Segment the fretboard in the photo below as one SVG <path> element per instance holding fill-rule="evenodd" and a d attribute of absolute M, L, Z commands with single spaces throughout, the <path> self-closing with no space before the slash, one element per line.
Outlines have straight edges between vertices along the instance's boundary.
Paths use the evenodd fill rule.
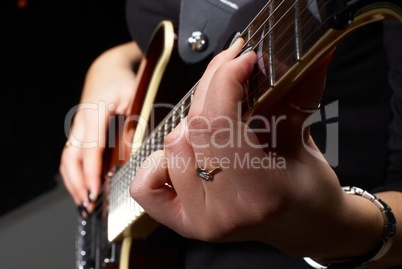
<path fill-rule="evenodd" d="M 240 35 L 245 41 L 244 49 L 250 48 L 256 52 L 258 59 L 254 74 L 249 79 L 245 89 L 243 104 L 244 111 L 253 107 L 268 92 L 274 89 L 277 85 L 288 73 L 294 66 L 303 62 L 305 56 L 330 27 L 331 23 L 336 16 L 345 11 L 341 8 L 330 16 L 324 15 L 328 13 L 328 7 L 337 3 L 332 1 L 282 0 L 270 0 Z M 187 115 L 198 83 L 197 83 L 142 142 L 140 148 L 133 153 L 129 159 L 116 173 L 110 182 L 109 199 L 109 209 L 108 236 L 111 241 L 141 215 L 145 213 L 141 206 L 132 199 L 129 193 L 130 184 L 142 162 L 152 153 L 163 148 L 164 139 Z"/>
<path fill-rule="evenodd" d="M 115 237 L 144 212 L 143 208 L 133 199 L 131 197 L 129 193 L 129 187 L 132 180 L 141 164 L 151 153 L 164 148 L 164 138 L 187 116 L 197 85 L 194 85 L 193 87 L 159 124 L 153 130 L 150 135 L 145 138 L 140 148 L 130 155 L 129 160 L 120 168 L 116 172 L 110 182 L 109 199 L 109 211 L 108 236 L 110 239 Z"/>

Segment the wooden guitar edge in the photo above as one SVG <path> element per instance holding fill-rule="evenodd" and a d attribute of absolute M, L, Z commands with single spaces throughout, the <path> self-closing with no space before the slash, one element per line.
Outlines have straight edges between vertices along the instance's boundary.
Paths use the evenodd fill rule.
<path fill-rule="evenodd" d="M 131 153 L 135 153 L 142 145 L 146 129 L 151 113 L 152 109 L 159 87 L 167 66 L 171 57 L 174 46 L 174 42 L 175 36 L 173 23 L 169 21 L 162 21 L 157 28 L 154 34 L 154 36 L 158 34 L 159 30 L 162 29 L 164 38 L 162 47 L 163 49 L 158 59 L 156 64 L 153 68 L 152 76 L 149 82 L 144 102 L 143 102 L 140 114 L 140 120 L 139 124 L 146 127 L 144 128 L 136 128 L 133 136 Z M 154 45 L 151 43 L 150 48 Z M 146 60 L 148 57 L 147 53 Z"/>
<path fill-rule="evenodd" d="M 129 269 L 130 265 L 130 256 L 132 243 L 133 239 L 144 238 L 151 233 L 161 225 L 154 220 L 147 214 L 143 213 L 136 221 L 136 222 L 129 226 L 123 233 L 122 246 L 120 254 L 120 258 L 119 269 Z"/>
<path fill-rule="evenodd" d="M 145 73 L 149 72 L 151 76 L 145 90 L 146 91 L 144 100 L 139 114 L 140 122 L 138 122 L 136 127 L 142 127 L 137 125 L 139 124 L 143 124 L 147 125 L 151 114 L 152 107 L 165 71 L 170 60 L 171 55 L 174 48 L 175 38 L 174 25 L 169 21 L 162 21 L 155 30 L 154 35 L 163 35 L 163 44 L 150 44 L 150 47 L 155 46 L 160 46 L 162 49 L 155 62 L 155 52 L 151 56 L 148 52 L 142 61 L 137 74 L 140 77 L 150 75 Z M 117 242 L 122 242 L 119 266 L 120 269 L 128 269 L 130 257 L 131 241 L 138 238 L 144 238 L 150 234 L 161 225 L 150 217 L 146 212 L 143 212 L 138 215 L 124 230 L 114 237 L 109 239 L 110 241 Z M 146 128 L 135 128 L 132 141 L 131 150 L 132 154 L 136 152 L 140 147 L 145 135 Z"/>

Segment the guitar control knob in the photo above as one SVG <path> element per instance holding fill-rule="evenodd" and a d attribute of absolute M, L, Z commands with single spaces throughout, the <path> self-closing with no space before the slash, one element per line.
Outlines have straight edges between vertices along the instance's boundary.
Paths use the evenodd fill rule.
<path fill-rule="evenodd" d="M 194 31 L 188 39 L 188 44 L 193 52 L 200 52 L 204 51 L 207 48 L 208 44 L 208 40 L 207 36 L 200 31 Z"/>

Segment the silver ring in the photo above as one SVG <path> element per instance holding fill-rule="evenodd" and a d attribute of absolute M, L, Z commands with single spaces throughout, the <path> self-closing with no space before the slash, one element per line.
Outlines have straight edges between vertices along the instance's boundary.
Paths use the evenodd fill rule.
<path fill-rule="evenodd" d="M 289 102 L 289 106 L 298 111 L 304 113 L 312 114 L 319 110 L 320 108 L 320 104 L 315 108 L 304 108 L 297 105 L 291 102 Z"/>
<path fill-rule="evenodd" d="M 211 169 L 213 170 L 208 170 L 202 167 L 198 167 L 196 168 L 196 172 L 197 176 L 201 177 L 203 180 L 207 181 L 211 181 L 214 174 L 220 171 L 222 169 L 219 166 L 218 167 Z"/>

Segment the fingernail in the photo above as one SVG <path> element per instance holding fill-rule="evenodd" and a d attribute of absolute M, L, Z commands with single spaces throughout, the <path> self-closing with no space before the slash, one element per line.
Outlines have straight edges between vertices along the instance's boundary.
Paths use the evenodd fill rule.
<path fill-rule="evenodd" d="M 95 202 L 96 198 L 96 195 L 95 195 L 88 190 L 88 199 L 89 203 Z"/>
<path fill-rule="evenodd" d="M 77 206 L 78 211 L 81 217 L 86 218 L 89 214 L 89 213 L 87 209 L 84 205 L 85 204 L 80 204 L 82 205 Z"/>
<path fill-rule="evenodd" d="M 239 32 L 234 32 L 224 45 L 223 50 L 227 49 L 228 48 L 234 44 L 239 38 L 241 35 L 241 33 Z"/>

